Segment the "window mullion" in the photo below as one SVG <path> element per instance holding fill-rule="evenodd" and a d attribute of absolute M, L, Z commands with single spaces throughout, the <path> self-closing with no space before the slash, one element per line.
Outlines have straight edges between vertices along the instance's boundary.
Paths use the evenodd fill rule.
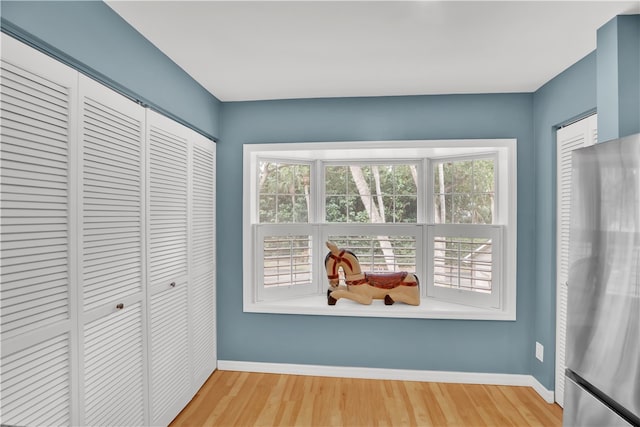
<path fill-rule="evenodd" d="M 418 221 L 424 223 L 433 223 L 434 219 L 432 218 L 433 212 L 433 179 L 431 171 L 431 164 L 428 158 L 422 158 L 421 167 L 418 175 L 419 179 L 418 198 L 422 197 L 424 199 L 420 201 L 419 205 L 423 210 L 423 212 L 419 212 L 419 216 Z"/>
<path fill-rule="evenodd" d="M 316 160 L 313 164 L 313 172 L 314 182 L 311 187 L 314 193 L 311 199 L 315 201 L 310 213 L 310 223 L 324 223 L 325 221 L 324 209 L 325 205 L 324 186 L 324 162 L 320 160 Z"/>

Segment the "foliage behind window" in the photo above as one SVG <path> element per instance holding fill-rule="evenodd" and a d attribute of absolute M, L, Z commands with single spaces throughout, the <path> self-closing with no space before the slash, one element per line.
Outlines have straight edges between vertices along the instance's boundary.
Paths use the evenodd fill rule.
<path fill-rule="evenodd" d="M 450 160 L 433 163 L 433 180 L 434 184 L 433 193 L 434 223 L 451 224 L 492 224 L 494 216 L 495 182 L 494 159 L 472 159 L 470 160 Z"/>
<path fill-rule="evenodd" d="M 416 164 L 351 164 L 325 166 L 325 214 L 326 222 L 343 223 L 347 222 L 362 223 L 399 223 L 404 222 L 413 223 L 417 222 L 417 177 Z"/>
<path fill-rule="evenodd" d="M 310 166 L 305 164 L 291 164 L 263 161 L 259 163 L 259 222 L 264 223 L 303 223 L 309 221 L 310 201 L 310 194 L 309 190 L 310 180 Z"/>

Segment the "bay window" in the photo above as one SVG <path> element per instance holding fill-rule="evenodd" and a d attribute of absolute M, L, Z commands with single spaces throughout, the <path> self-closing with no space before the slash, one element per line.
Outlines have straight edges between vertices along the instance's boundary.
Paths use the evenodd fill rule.
<path fill-rule="evenodd" d="M 515 319 L 516 179 L 516 142 L 511 139 L 494 140 L 401 141 L 379 142 L 262 144 L 244 145 L 243 244 L 244 270 L 244 311 L 309 314 L 441 318 Z M 419 276 L 422 299 L 420 306 L 412 307 L 400 304 L 391 308 L 376 304 L 361 306 L 342 300 L 335 306 L 327 306 L 326 293 L 328 285 L 324 264 L 326 240 L 357 253 L 364 271 L 409 271 Z"/>

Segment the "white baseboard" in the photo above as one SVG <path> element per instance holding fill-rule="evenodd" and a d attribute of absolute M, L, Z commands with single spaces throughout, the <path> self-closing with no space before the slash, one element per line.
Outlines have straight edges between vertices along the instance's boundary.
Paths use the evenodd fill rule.
<path fill-rule="evenodd" d="M 530 386 L 548 403 L 554 403 L 554 392 L 547 389 L 531 375 L 513 374 L 483 373 L 394 369 L 332 366 L 253 362 L 218 360 L 217 364 L 218 370 L 229 371 L 236 371 L 315 376 L 372 379 L 456 383 L 519 386 Z"/>

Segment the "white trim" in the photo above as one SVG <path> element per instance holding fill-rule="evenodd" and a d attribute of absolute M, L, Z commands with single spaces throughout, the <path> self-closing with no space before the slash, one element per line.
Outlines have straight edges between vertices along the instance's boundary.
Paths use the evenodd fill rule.
<path fill-rule="evenodd" d="M 328 306 L 326 295 L 312 295 L 273 301 L 265 301 L 243 306 L 245 311 L 259 313 L 319 315 L 358 317 L 403 318 L 478 320 L 515 321 L 515 316 L 511 313 L 506 313 L 500 310 L 474 307 L 443 301 L 438 301 L 433 298 L 421 297 L 421 306 L 412 306 L 403 304 L 385 305 L 382 300 L 375 300 L 369 305 L 363 305 L 353 301 L 342 299 L 334 306 Z"/>
<path fill-rule="evenodd" d="M 442 371 L 394 369 L 332 366 L 257 362 L 218 360 L 217 369 L 221 371 L 235 371 L 295 375 L 347 378 L 433 382 L 495 385 L 518 386 L 527 386 L 532 388 L 548 403 L 554 403 L 554 393 L 546 388 L 531 375 L 519 374 L 483 373 Z"/>
<path fill-rule="evenodd" d="M 549 390 L 545 387 L 534 377 L 530 374 L 531 382 L 531 386 L 546 402 L 551 404 L 555 403 L 555 393 L 553 390 Z"/>

